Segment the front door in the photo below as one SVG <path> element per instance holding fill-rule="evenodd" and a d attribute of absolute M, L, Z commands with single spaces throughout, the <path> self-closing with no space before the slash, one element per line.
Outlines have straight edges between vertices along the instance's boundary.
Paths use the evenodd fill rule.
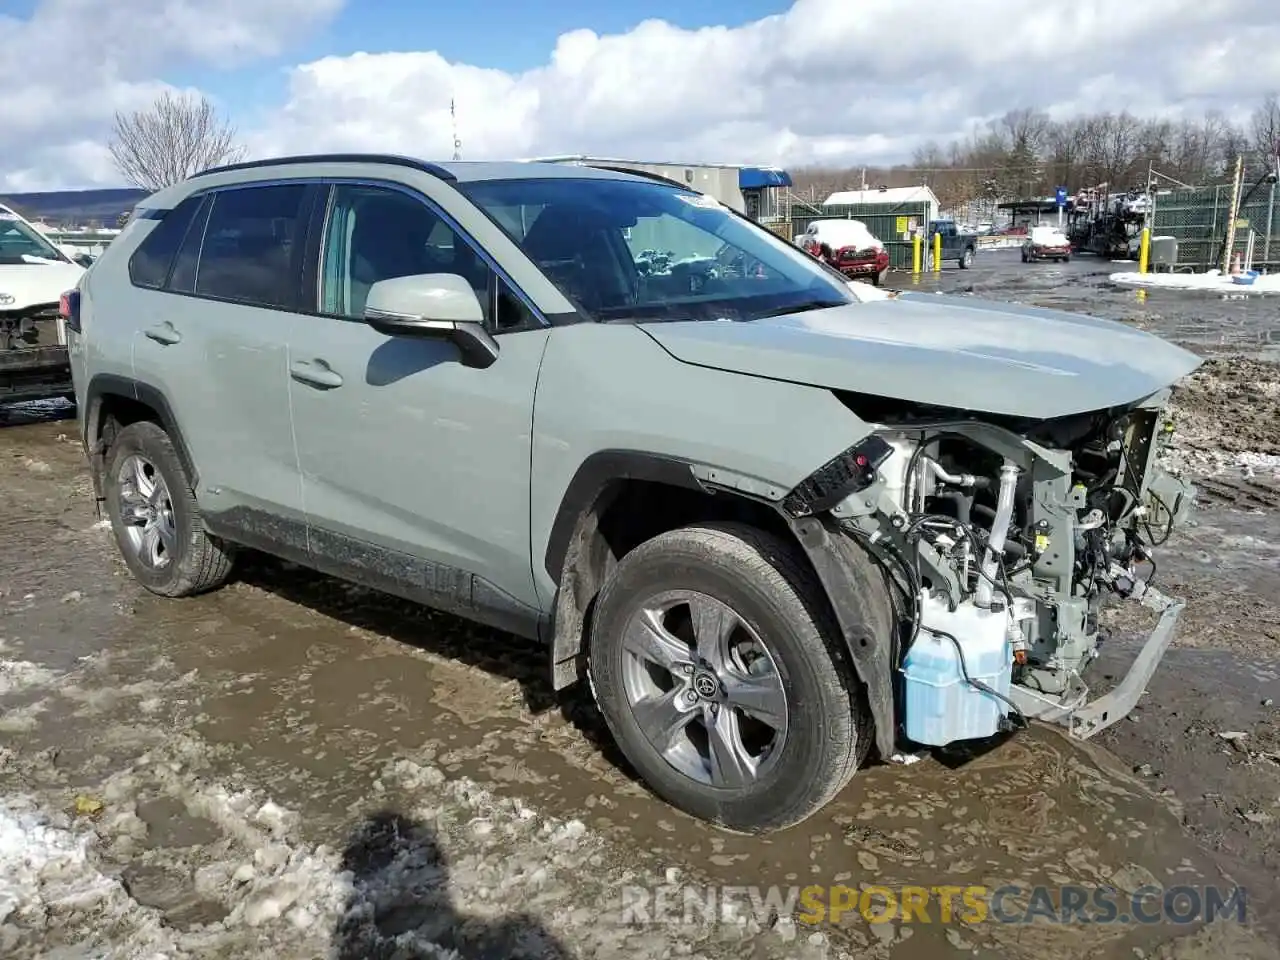
<path fill-rule="evenodd" d="M 320 316 L 299 319 L 290 342 L 290 392 L 314 565 L 443 608 L 527 634 L 538 609 L 530 557 L 529 495 L 532 409 L 537 376 L 548 332 L 508 291 L 494 269 L 425 198 L 392 187 L 341 183 L 333 186 L 320 254 Z M 373 283 L 393 277 L 450 272 L 470 280 L 501 348 L 497 361 L 485 370 L 462 366 L 456 346 L 442 341 L 380 334 L 362 321 L 365 299 Z"/>

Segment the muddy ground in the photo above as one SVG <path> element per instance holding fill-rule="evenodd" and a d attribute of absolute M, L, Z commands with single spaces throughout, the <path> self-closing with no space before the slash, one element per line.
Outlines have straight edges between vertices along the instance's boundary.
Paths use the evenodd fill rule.
<path fill-rule="evenodd" d="M 1222 354 L 1231 344 L 1198 343 L 1213 358 L 1178 391 L 1178 463 L 1204 485 L 1196 523 L 1159 551 L 1159 586 L 1189 602 L 1179 636 L 1135 714 L 1085 745 L 1038 726 L 976 756 L 944 755 L 864 770 L 826 810 L 793 830 L 762 841 L 722 833 L 682 816 L 646 794 L 621 764 L 584 695 L 553 696 L 542 651 L 517 640 L 259 557 L 224 591 L 189 601 L 160 601 L 132 583 L 97 515 L 70 413 L 53 405 L 16 410 L 0 441 L 0 958 L 272 957 L 729 957 L 1256 958 L 1280 957 L 1280 469 L 1280 369 L 1260 354 Z M 1245 886 L 1248 923 L 966 923 L 929 905 L 931 923 L 868 923 L 854 911 L 837 923 L 808 924 L 735 893 L 736 914 L 713 923 L 702 910 L 636 899 L 648 891 L 805 884 L 971 885 Z M 1144 616 L 1116 610 L 1099 673 L 1123 672 Z M 979 271 L 948 283 L 1000 286 Z M 1061 281 L 1040 280 L 1051 300 Z"/>

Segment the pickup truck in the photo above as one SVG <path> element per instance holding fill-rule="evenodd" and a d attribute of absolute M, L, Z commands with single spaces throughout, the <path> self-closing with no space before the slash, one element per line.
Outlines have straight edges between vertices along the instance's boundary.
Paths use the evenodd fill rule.
<path fill-rule="evenodd" d="M 927 269 L 933 269 L 933 234 L 941 234 L 941 262 L 956 261 L 961 269 L 967 269 L 973 265 L 976 249 L 976 236 L 960 233 L 955 222 L 948 220 L 938 220 L 931 223 L 925 249 L 926 253 L 925 258 Z"/>
<path fill-rule="evenodd" d="M 60 312 L 61 294 L 75 287 L 86 269 L 12 209 L 0 203 L 0 403 L 73 396 L 65 327 Z"/>

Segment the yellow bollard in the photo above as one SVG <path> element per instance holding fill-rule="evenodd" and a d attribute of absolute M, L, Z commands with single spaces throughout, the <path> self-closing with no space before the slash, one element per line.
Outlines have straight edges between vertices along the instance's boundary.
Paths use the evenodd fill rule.
<path fill-rule="evenodd" d="M 1149 259 L 1150 237 L 1150 228 L 1144 227 L 1141 232 L 1139 258 L 1139 273 L 1144 274 L 1148 273 Z"/>
<path fill-rule="evenodd" d="M 913 245 L 912 249 L 913 253 L 912 266 L 913 273 L 918 275 L 921 271 L 922 251 L 922 239 L 918 233 L 913 238 Z"/>
<path fill-rule="evenodd" d="M 940 272 L 942 259 L 941 254 L 941 234 L 936 232 L 933 236 L 933 268 L 934 272 Z"/>

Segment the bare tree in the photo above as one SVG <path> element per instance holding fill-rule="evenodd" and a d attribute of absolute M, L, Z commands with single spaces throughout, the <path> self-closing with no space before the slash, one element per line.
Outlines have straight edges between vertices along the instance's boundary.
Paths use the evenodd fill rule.
<path fill-rule="evenodd" d="M 214 105 L 204 96 L 175 95 L 166 91 L 146 109 L 126 114 L 117 113 L 109 148 L 119 171 L 132 185 L 154 191 L 181 181 L 207 168 L 238 161 L 246 152 L 237 142 L 234 128 L 220 117 Z"/>
<path fill-rule="evenodd" d="M 1269 167 L 1280 154 L 1280 98 L 1270 93 L 1253 113 L 1251 119 L 1253 148 Z"/>

